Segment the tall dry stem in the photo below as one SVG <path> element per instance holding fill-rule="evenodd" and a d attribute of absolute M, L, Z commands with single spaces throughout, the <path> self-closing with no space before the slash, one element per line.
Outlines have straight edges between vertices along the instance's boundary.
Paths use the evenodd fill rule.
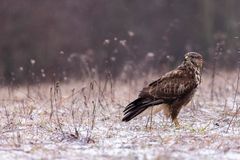
<path fill-rule="evenodd" d="M 240 110 L 240 106 L 238 105 L 237 105 L 236 101 L 238 93 L 239 86 L 240 76 L 240 48 L 238 51 L 238 68 L 237 77 L 236 88 L 234 96 L 233 105 L 233 109 L 234 109 L 236 105 L 236 110 L 234 115 L 232 117 L 228 126 L 227 131 L 228 132 L 231 125 L 232 125 L 233 121 L 237 116 L 238 115 Z"/>

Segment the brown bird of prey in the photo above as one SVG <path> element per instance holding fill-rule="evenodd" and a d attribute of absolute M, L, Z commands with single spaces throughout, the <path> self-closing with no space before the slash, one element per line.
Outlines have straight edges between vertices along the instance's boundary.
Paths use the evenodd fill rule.
<path fill-rule="evenodd" d="M 139 97 L 128 105 L 127 106 L 124 111 L 124 117 L 121 121 L 129 121 L 138 115 L 152 115 L 157 113 L 163 110 L 164 114 L 167 118 L 171 118 L 176 127 L 180 127 L 177 117 L 182 107 L 188 104 L 192 98 L 198 86 L 201 82 L 201 74 L 203 62 L 203 59 L 201 54 L 194 52 L 185 53 L 184 60 L 181 65 L 180 65 L 175 69 L 169 72 L 162 76 L 157 80 L 148 85 L 147 87 L 143 88 L 139 95 Z"/>

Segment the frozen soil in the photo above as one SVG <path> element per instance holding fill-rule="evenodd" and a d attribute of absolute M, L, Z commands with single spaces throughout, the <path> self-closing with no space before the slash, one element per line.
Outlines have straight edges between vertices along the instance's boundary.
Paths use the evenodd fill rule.
<path fill-rule="evenodd" d="M 211 80 L 206 77 L 195 96 L 192 102 L 182 109 L 179 116 L 181 127 L 177 129 L 173 125 L 170 120 L 166 119 L 161 113 L 152 117 L 152 121 L 149 121 L 149 117 L 139 117 L 127 123 L 121 122 L 122 112 L 125 106 L 132 100 L 137 97 L 138 92 L 144 85 L 143 81 L 120 82 L 110 83 L 110 81 L 100 82 L 92 80 L 81 82 L 74 82 L 58 85 L 44 84 L 32 86 L 10 87 L 3 87 L 0 91 L 1 102 L 0 115 L 1 119 L 0 128 L 0 159 L 112 159 L 195 159 L 240 159 L 240 124 L 239 113 L 236 113 L 236 109 L 239 105 L 239 97 L 235 84 L 236 80 L 233 75 L 231 78 L 219 76 L 214 87 L 213 100 L 211 98 Z"/>

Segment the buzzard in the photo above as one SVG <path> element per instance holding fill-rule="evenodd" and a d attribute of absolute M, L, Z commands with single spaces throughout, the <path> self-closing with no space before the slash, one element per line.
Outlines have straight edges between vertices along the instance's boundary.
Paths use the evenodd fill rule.
<path fill-rule="evenodd" d="M 171 118 L 176 127 L 180 127 L 177 117 L 182 107 L 189 103 L 193 96 L 197 88 L 201 81 L 201 74 L 203 62 L 203 59 L 201 54 L 194 52 L 185 53 L 184 60 L 181 65 L 180 65 L 175 69 L 169 72 L 162 76 L 157 80 L 153 82 L 146 87 L 142 89 L 137 99 L 132 102 L 128 105 L 126 107 L 124 111 L 124 118 L 121 120 L 126 122 L 129 121 L 135 117 L 140 114 L 143 115 L 155 114 L 163 110 L 164 115 L 168 118 L 172 117 Z"/>

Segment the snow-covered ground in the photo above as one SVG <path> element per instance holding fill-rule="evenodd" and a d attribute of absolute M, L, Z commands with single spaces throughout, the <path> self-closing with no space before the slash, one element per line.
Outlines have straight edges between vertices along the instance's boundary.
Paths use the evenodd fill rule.
<path fill-rule="evenodd" d="M 0 116 L 1 120 L 0 127 L 0 159 L 112 159 L 178 159 L 227 159 L 231 160 L 240 159 L 240 124 L 239 113 L 234 112 L 239 104 L 239 93 L 235 94 L 236 87 L 234 75 L 231 78 L 221 77 L 219 75 L 214 88 L 214 98 L 212 101 L 210 97 L 211 80 L 205 77 L 205 80 L 191 103 L 182 110 L 179 116 L 181 128 L 177 129 L 172 125 L 171 121 L 166 119 L 160 114 L 154 116 L 151 123 L 149 122 L 146 128 L 148 117 L 141 117 L 126 123 L 121 122 L 122 114 L 125 105 L 136 97 L 140 89 L 144 86 L 144 82 L 139 80 L 125 83 L 121 82 L 116 82 L 112 84 L 108 82 L 100 82 L 91 80 L 83 82 L 74 82 L 56 87 L 45 84 L 35 86 L 15 88 L 1 88 L 0 93 L 1 101 Z"/>

